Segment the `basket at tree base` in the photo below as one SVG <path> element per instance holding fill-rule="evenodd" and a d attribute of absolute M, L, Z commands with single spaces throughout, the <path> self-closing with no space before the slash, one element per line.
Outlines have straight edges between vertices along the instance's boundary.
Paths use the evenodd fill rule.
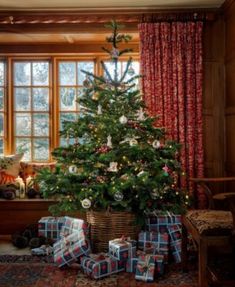
<path fill-rule="evenodd" d="M 112 240 L 116 238 L 121 238 L 124 234 L 124 236 L 131 237 L 131 239 L 137 239 L 139 229 L 136 223 L 136 217 L 133 213 L 125 212 L 107 212 L 103 211 L 103 212 L 90 211 L 86 213 L 87 221 L 90 225 L 91 229 L 91 233 L 90 234 L 91 238 L 92 252 L 108 252 L 108 246 L 109 240 Z"/>

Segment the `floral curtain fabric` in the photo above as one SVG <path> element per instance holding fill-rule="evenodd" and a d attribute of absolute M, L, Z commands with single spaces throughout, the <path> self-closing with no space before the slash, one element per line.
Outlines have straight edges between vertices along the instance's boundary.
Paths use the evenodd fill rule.
<path fill-rule="evenodd" d="M 194 184 L 187 180 L 189 177 L 203 177 L 204 173 L 203 139 L 202 106 L 202 42 L 203 22 L 192 22 L 177 22 L 143 23 L 139 24 L 140 42 L 140 56 L 142 80 L 142 86 L 143 96 L 151 116 L 158 116 L 157 126 L 166 127 L 168 138 L 179 141 L 182 145 L 180 157 L 182 168 L 186 172 L 186 177 L 181 177 L 181 187 L 189 189 L 192 195 L 196 196 L 197 203 L 197 207 L 202 208 L 206 207 L 206 197 L 201 189 L 195 190 Z"/>

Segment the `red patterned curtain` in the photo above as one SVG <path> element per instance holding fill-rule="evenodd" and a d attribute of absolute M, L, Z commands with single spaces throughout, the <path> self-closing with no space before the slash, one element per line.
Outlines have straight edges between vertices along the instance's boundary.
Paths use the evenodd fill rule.
<path fill-rule="evenodd" d="M 204 163 L 202 133 L 202 41 L 203 22 L 194 22 L 188 22 L 175 22 L 145 23 L 139 24 L 140 40 L 140 51 L 141 73 L 143 75 L 142 88 L 145 101 L 151 116 L 160 116 L 157 122 L 157 126 L 166 128 L 168 138 L 176 140 L 182 144 L 180 159 L 182 167 L 187 176 L 182 178 L 181 186 L 188 189 L 193 196 L 196 197 L 198 207 L 203 209 L 206 205 L 206 198 L 202 190 L 198 189 L 195 195 L 195 186 L 186 179 L 193 177 L 204 177 Z"/>

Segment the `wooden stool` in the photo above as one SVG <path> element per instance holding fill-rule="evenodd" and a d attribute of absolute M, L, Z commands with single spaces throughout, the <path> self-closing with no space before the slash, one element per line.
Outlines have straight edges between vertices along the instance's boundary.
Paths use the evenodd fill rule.
<path fill-rule="evenodd" d="M 231 237 L 233 226 L 233 219 L 231 211 L 209 210 L 192 210 L 194 211 L 189 211 L 186 215 L 182 217 L 182 267 L 185 272 L 187 269 L 187 241 L 188 231 L 197 244 L 198 248 L 199 264 L 198 268 L 199 270 L 198 287 L 208 287 L 207 276 L 208 247 L 212 246 L 216 247 L 225 246 L 231 245 Z"/>

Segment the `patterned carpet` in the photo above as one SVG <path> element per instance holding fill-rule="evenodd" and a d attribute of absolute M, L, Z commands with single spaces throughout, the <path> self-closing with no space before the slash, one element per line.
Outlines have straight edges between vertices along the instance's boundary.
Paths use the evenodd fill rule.
<path fill-rule="evenodd" d="M 78 264 L 74 264 L 72 267 L 59 269 L 51 263 L 51 258 L 31 256 L 27 255 L 28 256 L 0 256 L 0 287 L 11 287 L 15 286 L 26 287 L 108 287 L 146 287 L 144 286 L 153 287 L 173 287 L 177 286 L 182 287 L 196 287 L 197 273 L 194 269 L 188 273 L 183 273 L 180 271 L 178 266 L 169 266 L 163 278 L 156 279 L 155 283 L 145 283 L 140 281 L 136 281 L 133 274 L 123 272 L 100 280 L 92 280 L 88 278 L 82 273 Z"/>

